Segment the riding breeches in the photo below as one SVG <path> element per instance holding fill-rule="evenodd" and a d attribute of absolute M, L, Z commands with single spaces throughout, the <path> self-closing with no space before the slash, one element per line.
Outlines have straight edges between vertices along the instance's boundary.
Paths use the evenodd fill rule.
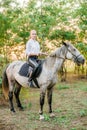
<path fill-rule="evenodd" d="M 35 56 L 31 56 L 33 57 L 29 57 L 28 60 L 29 65 L 34 69 L 35 68 L 38 66 L 38 58 Z"/>

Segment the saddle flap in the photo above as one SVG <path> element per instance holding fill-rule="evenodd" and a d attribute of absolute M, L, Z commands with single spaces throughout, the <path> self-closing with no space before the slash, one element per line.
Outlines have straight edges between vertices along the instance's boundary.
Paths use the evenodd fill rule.
<path fill-rule="evenodd" d="M 22 76 L 29 77 L 29 74 L 32 68 L 33 67 L 29 66 L 29 64 L 27 62 L 23 64 L 19 71 L 19 74 Z M 34 79 L 39 76 L 42 70 L 42 62 L 40 62 L 38 66 L 38 68 L 37 66 L 34 70 L 33 68 L 32 79 Z"/>
<path fill-rule="evenodd" d="M 29 72 L 29 64 L 27 62 L 23 64 L 19 71 L 19 74 L 22 76 L 28 77 L 28 72 L 29 74 L 28 70 Z"/>

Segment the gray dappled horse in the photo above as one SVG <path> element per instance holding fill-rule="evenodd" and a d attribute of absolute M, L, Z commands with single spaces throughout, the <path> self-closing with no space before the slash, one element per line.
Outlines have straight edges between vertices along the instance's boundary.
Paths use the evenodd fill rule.
<path fill-rule="evenodd" d="M 40 115 L 40 119 L 44 119 L 43 110 L 44 101 L 46 92 L 47 90 L 47 96 L 48 100 L 49 108 L 50 117 L 55 115 L 52 112 L 52 96 L 53 88 L 57 81 L 57 74 L 61 67 L 64 61 L 67 59 L 71 60 L 78 64 L 78 65 L 83 64 L 84 64 L 85 60 L 83 55 L 71 44 L 70 43 L 66 43 L 64 42 L 62 46 L 53 52 L 46 58 L 45 59 L 42 66 L 42 70 L 40 74 L 37 78 L 38 83 L 40 87 L 40 112 L 39 110 Z M 17 105 L 21 110 L 22 108 L 22 106 L 19 98 L 19 94 L 22 86 L 24 87 L 28 87 L 28 77 L 21 76 L 19 75 L 19 71 L 22 66 L 25 62 L 23 61 L 15 61 L 7 65 L 7 66 L 3 74 L 2 84 L 3 92 L 6 98 L 8 97 L 9 99 L 10 104 L 10 108 L 12 112 L 15 112 L 13 104 L 13 91 L 16 98 Z M 15 85 L 15 89 L 14 91 L 14 87 Z"/>

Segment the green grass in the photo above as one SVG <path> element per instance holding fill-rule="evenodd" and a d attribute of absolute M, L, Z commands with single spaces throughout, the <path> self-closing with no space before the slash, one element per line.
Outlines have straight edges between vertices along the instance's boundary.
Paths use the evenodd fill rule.
<path fill-rule="evenodd" d="M 58 85 L 57 86 L 58 90 L 67 89 L 69 89 L 70 86 L 65 84 L 60 84 Z"/>
<path fill-rule="evenodd" d="M 87 109 L 81 109 L 79 113 L 81 117 L 83 117 L 87 116 Z"/>
<path fill-rule="evenodd" d="M 44 121 L 40 121 L 39 118 L 39 100 L 40 90 L 38 89 L 33 89 L 29 88 L 27 89 L 23 88 L 21 92 L 20 97 L 22 103 L 24 107 L 24 111 L 22 112 L 17 109 L 16 105 L 15 105 L 17 113 L 15 116 L 11 115 L 9 111 L 9 106 L 7 107 L 3 106 L 2 105 L 3 109 L 0 109 L 0 113 L 1 113 L 0 117 L 0 121 L 4 119 L 5 122 L 10 125 L 10 124 L 14 124 L 15 128 L 15 130 L 19 129 L 20 130 L 50 130 L 87 130 L 87 81 L 83 80 L 81 82 L 81 80 L 79 81 L 75 81 L 71 83 L 70 82 L 64 83 L 59 83 L 54 87 L 53 98 L 52 107 L 53 105 L 53 112 L 55 113 L 55 117 L 54 118 L 50 118 L 50 116 L 48 112 L 48 107 L 47 98 L 45 98 L 44 111 L 44 117 L 45 117 Z"/>

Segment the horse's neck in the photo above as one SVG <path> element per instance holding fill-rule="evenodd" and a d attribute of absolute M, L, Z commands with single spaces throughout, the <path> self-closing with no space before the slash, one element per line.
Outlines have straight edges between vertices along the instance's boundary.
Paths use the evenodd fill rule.
<path fill-rule="evenodd" d="M 59 71 L 64 61 L 65 60 L 60 58 L 54 57 L 50 57 L 45 61 L 44 66 L 45 64 L 44 68 L 47 69 L 47 70 L 52 72 L 53 73 L 57 73 L 58 71 L 58 69 Z"/>
<path fill-rule="evenodd" d="M 61 67 L 64 62 L 64 59 L 58 58 L 56 58 L 54 65 L 54 72 L 58 72 L 58 69 L 59 71 Z"/>
<path fill-rule="evenodd" d="M 46 59 L 46 63 L 45 63 L 47 68 L 50 70 L 53 70 L 54 73 L 58 71 L 58 69 L 59 71 L 65 59 L 66 51 L 64 47 L 61 47 L 58 49 L 54 52 L 53 51 L 53 55 L 56 55 L 54 56 L 50 56 Z"/>
<path fill-rule="evenodd" d="M 55 51 L 57 52 L 55 52 L 57 56 L 56 57 L 54 65 L 55 66 L 54 69 L 55 67 L 55 72 L 59 70 L 60 70 L 61 67 L 65 60 L 66 55 L 66 51 L 67 51 L 65 46 L 64 46 L 60 47 L 60 48 Z"/>

